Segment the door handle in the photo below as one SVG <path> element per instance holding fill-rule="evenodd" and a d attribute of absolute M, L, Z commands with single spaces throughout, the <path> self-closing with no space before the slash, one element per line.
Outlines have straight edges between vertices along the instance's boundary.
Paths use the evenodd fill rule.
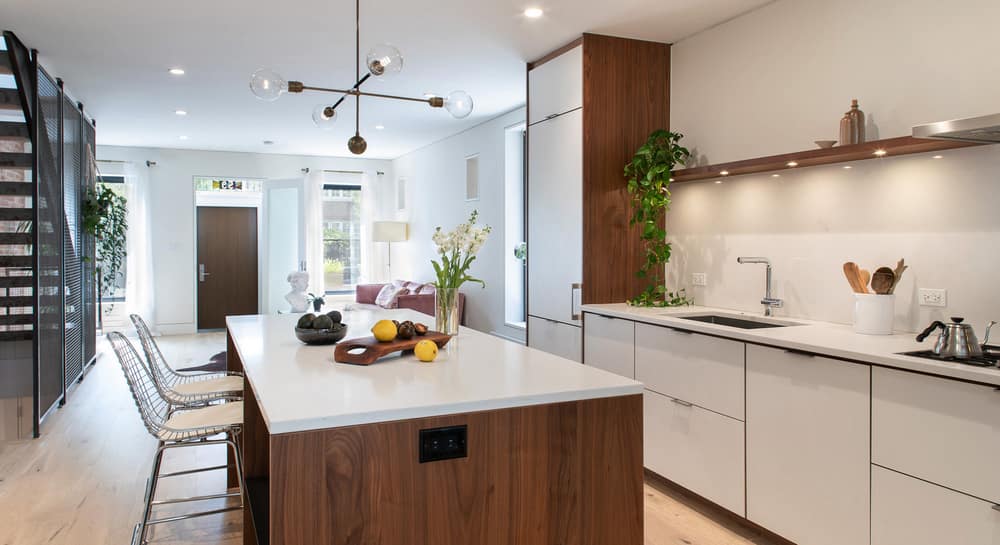
<path fill-rule="evenodd" d="M 671 401 L 679 405 L 686 407 L 693 407 L 693 403 L 674 398 L 671 398 Z"/>
<path fill-rule="evenodd" d="M 205 265 L 203 264 L 199 264 L 199 282 L 205 282 L 206 277 L 211 275 L 211 273 L 205 271 Z"/>
<path fill-rule="evenodd" d="M 578 309 L 576 302 L 577 300 L 575 296 L 577 291 L 582 289 L 582 283 L 572 283 L 570 292 L 571 296 L 571 320 L 577 321 L 581 319 L 581 313 Z"/>

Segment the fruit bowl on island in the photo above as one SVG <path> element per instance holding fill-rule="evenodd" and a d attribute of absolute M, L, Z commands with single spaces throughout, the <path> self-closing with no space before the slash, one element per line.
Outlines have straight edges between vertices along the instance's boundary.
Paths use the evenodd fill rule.
<path fill-rule="evenodd" d="M 324 345 L 335 344 L 344 338 L 347 333 L 347 325 L 341 322 L 341 314 L 337 311 L 332 311 L 326 314 L 317 315 L 308 313 L 299 318 L 295 328 L 296 337 L 302 342 L 309 345 Z"/>

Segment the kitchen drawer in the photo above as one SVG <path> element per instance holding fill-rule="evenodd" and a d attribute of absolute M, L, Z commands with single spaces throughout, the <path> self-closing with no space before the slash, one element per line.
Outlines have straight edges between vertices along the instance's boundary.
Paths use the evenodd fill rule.
<path fill-rule="evenodd" d="M 877 466 L 872 466 L 872 522 L 871 545 L 1000 545 L 1000 512 L 994 510 L 992 503 Z"/>
<path fill-rule="evenodd" d="M 544 120 L 551 116 L 560 114 L 583 106 L 583 46 L 580 45 L 547 62 L 529 71 L 528 75 L 529 125 Z"/>
<path fill-rule="evenodd" d="M 584 313 L 584 363 L 631 379 L 635 379 L 635 346 L 634 341 L 635 323 L 630 320 L 605 316 L 589 313 Z"/>
<path fill-rule="evenodd" d="M 533 316 L 529 316 L 527 321 L 529 346 L 556 355 L 581 363 L 582 337 L 581 329 L 582 328 Z"/>
<path fill-rule="evenodd" d="M 745 378 L 745 343 L 651 325 L 637 323 L 635 333 L 636 380 L 643 382 L 646 388 L 671 397 L 677 398 L 740 420 L 744 420 Z"/>
<path fill-rule="evenodd" d="M 875 367 L 873 374 L 873 405 L 872 409 L 873 463 L 993 502 L 1000 502 L 1000 465 L 997 460 L 1000 449 L 1000 392 L 992 386 L 978 385 L 902 371 Z"/>
<path fill-rule="evenodd" d="M 725 416 L 646 390 L 643 395 L 644 443 L 644 464 L 646 468 L 708 499 L 741 516 L 745 515 L 744 423 Z"/>
<path fill-rule="evenodd" d="M 746 456 L 747 464 L 747 518 L 793 542 L 805 545 L 859 545 L 868 543 L 870 528 L 870 366 L 748 344 L 746 351 L 747 381 Z"/>

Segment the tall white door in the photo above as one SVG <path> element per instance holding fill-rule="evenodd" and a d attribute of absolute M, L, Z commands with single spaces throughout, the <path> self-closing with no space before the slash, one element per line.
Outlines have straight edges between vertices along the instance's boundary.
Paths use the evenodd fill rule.
<path fill-rule="evenodd" d="M 580 284 L 582 280 L 582 249 L 583 239 L 582 196 L 582 108 L 529 126 L 528 233 L 528 313 L 532 316 L 576 326 L 580 326 Z"/>
<path fill-rule="evenodd" d="M 305 203 L 305 179 L 295 179 L 293 180 L 269 180 L 264 183 L 264 201 L 263 205 L 264 227 L 264 249 L 265 295 L 267 313 L 287 312 L 291 309 L 284 296 L 291 290 L 287 278 L 290 272 L 306 270 Z"/>

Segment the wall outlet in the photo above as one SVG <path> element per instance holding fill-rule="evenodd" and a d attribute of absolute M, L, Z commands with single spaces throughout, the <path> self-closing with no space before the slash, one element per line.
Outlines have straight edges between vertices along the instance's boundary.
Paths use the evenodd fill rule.
<path fill-rule="evenodd" d="M 692 285 L 697 286 L 707 286 L 707 273 L 692 273 L 691 281 Z"/>
<path fill-rule="evenodd" d="M 944 289 L 936 289 L 920 288 L 918 292 L 918 301 L 920 306 L 937 307 L 947 307 L 947 291 Z"/>

